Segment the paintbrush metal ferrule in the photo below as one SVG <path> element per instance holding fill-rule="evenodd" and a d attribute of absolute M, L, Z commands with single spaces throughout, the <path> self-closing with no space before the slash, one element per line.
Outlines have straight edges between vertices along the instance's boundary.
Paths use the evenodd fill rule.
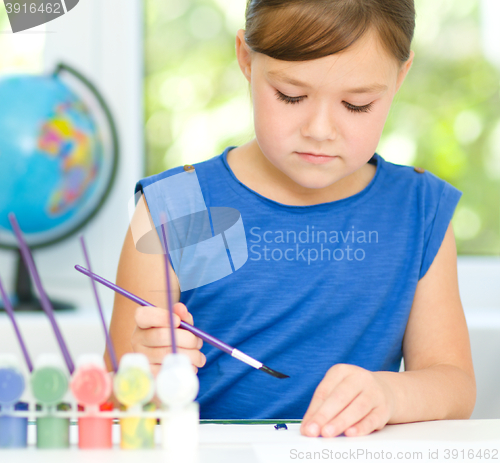
<path fill-rule="evenodd" d="M 257 369 L 263 368 L 261 367 L 264 365 L 260 362 L 247 355 L 235 348 L 234 348 L 231 354 L 231 356 Z"/>

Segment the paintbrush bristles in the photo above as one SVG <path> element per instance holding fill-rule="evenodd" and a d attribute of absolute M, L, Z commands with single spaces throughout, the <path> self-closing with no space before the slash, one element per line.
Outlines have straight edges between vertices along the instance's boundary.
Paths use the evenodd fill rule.
<path fill-rule="evenodd" d="M 259 369 L 275 377 L 280 379 L 289 378 L 289 376 L 272 369 L 264 365 Z"/>

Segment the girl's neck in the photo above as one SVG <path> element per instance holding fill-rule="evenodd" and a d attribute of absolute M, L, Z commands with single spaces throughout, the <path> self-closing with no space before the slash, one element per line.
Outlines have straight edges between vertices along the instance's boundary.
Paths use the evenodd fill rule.
<path fill-rule="evenodd" d="M 249 142 L 229 151 L 227 155 L 227 161 L 234 174 L 241 183 L 265 197 L 283 204 L 300 206 L 317 204 L 334 201 L 353 196 L 366 188 L 373 178 L 376 172 L 376 166 L 368 163 L 356 171 L 326 188 L 318 189 L 310 189 L 297 184 L 272 164 L 262 153 L 255 138 Z"/>

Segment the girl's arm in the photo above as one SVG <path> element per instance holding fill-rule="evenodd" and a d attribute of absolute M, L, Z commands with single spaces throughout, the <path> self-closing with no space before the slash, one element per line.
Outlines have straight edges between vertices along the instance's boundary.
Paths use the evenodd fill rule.
<path fill-rule="evenodd" d="M 459 295 L 457 271 L 457 256 L 454 235 L 450 224 L 440 248 L 429 269 L 418 283 L 403 342 L 403 351 L 406 371 L 397 373 L 384 371 L 372 372 L 353 365 L 337 364 L 330 369 L 316 390 L 302 423 L 301 432 L 306 435 L 332 437 L 343 433 L 347 436 L 364 435 L 383 428 L 387 423 L 399 423 L 443 419 L 467 419 L 472 414 L 476 397 L 476 387 L 468 331 Z"/>
<path fill-rule="evenodd" d="M 136 221 L 146 219 L 149 213 L 145 201 L 140 201 L 135 211 L 131 226 L 127 231 L 118 266 L 116 284 L 143 299 L 155 305 L 155 307 L 138 307 L 136 303 L 117 293 L 115 295 L 110 331 L 118 360 L 127 352 L 140 352 L 148 356 L 154 374 L 158 371 L 164 356 L 171 351 L 170 333 L 167 309 L 165 267 L 163 254 L 146 254 L 138 251 L 135 246 L 131 228 L 138 225 Z M 205 361 L 204 355 L 199 351 L 203 341 L 184 329 L 175 329 L 175 336 L 180 352 L 189 355 L 195 369 L 204 365 Z M 193 319 L 184 304 L 179 303 L 180 289 L 177 277 L 169 264 L 172 298 L 175 312 L 174 323 L 177 328 L 181 319 L 193 325 Z M 108 370 L 112 369 L 109 353 L 106 348 L 105 360 Z M 155 235 L 157 242 L 156 249 L 161 249 L 159 238 Z"/>
<path fill-rule="evenodd" d="M 468 330 L 459 294 L 457 270 L 457 255 L 453 230 L 450 224 L 440 249 L 425 276 L 419 281 L 403 341 L 403 349 L 405 364 L 405 372 L 400 374 L 388 372 L 377 372 L 380 378 L 387 382 L 396 396 L 396 407 L 388 423 L 398 423 L 442 419 L 468 419 L 473 411 L 476 399 L 476 386 Z"/>

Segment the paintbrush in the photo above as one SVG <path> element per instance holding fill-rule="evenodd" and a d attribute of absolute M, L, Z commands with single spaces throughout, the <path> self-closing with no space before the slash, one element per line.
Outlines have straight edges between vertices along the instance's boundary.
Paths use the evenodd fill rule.
<path fill-rule="evenodd" d="M 34 371 L 33 370 L 33 366 L 25 344 L 17 324 L 14 314 L 14 312 L 0 278 L 0 293 L 2 297 L 4 302 L 4 306 L 5 310 L 9 317 L 12 323 L 17 337 L 25 359 L 27 365 L 30 372 Z"/>
<path fill-rule="evenodd" d="M 8 217 L 18 242 L 23 259 L 30 272 L 39 294 L 42 307 L 50 322 L 70 374 L 72 374 L 74 370 L 74 364 L 63 338 L 53 314 L 53 308 L 43 287 L 37 270 L 29 248 L 23 237 L 19 226 L 14 214 L 13 213 L 9 213 Z"/>
<path fill-rule="evenodd" d="M 176 355 L 177 351 L 173 322 L 173 307 L 171 293 L 170 280 L 170 276 L 168 260 L 168 255 L 169 255 L 167 239 L 164 224 L 166 221 L 165 215 L 162 211 L 161 215 L 162 225 L 161 225 L 164 244 L 164 261 L 166 276 L 167 302 L 169 314 L 170 329 L 172 349 L 172 353 Z"/>
<path fill-rule="evenodd" d="M 94 278 L 91 275 L 91 280 L 94 294 L 99 311 L 104 331 L 106 342 L 108 349 L 114 373 L 118 372 L 118 365 L 114 348 L 106 324 L 102 308 L 99 297 L 97 291 Z M 85 243 L 83 235 L 80 239 L 81 244 L 87 266 L 91 272 L 91 267 L 90 262 Z"/>
<path fill-rule="evenodd" d="M 237 349 L 232 347 L 209 334 L 183 321 L 180 322 L 180 327 L 188 331 L 217 348 L 237 359 L 257 369 L 267 373 L 277 378 L 288 378 L 289 376 L 274 370 L 264 365 L 260 362 L 245 354 Z M 75 265 L 75 269 L 87 276 L 94 278 L 98 282 L 142 306 L 155 306 L 103 278 L 78 265 Z"/>

